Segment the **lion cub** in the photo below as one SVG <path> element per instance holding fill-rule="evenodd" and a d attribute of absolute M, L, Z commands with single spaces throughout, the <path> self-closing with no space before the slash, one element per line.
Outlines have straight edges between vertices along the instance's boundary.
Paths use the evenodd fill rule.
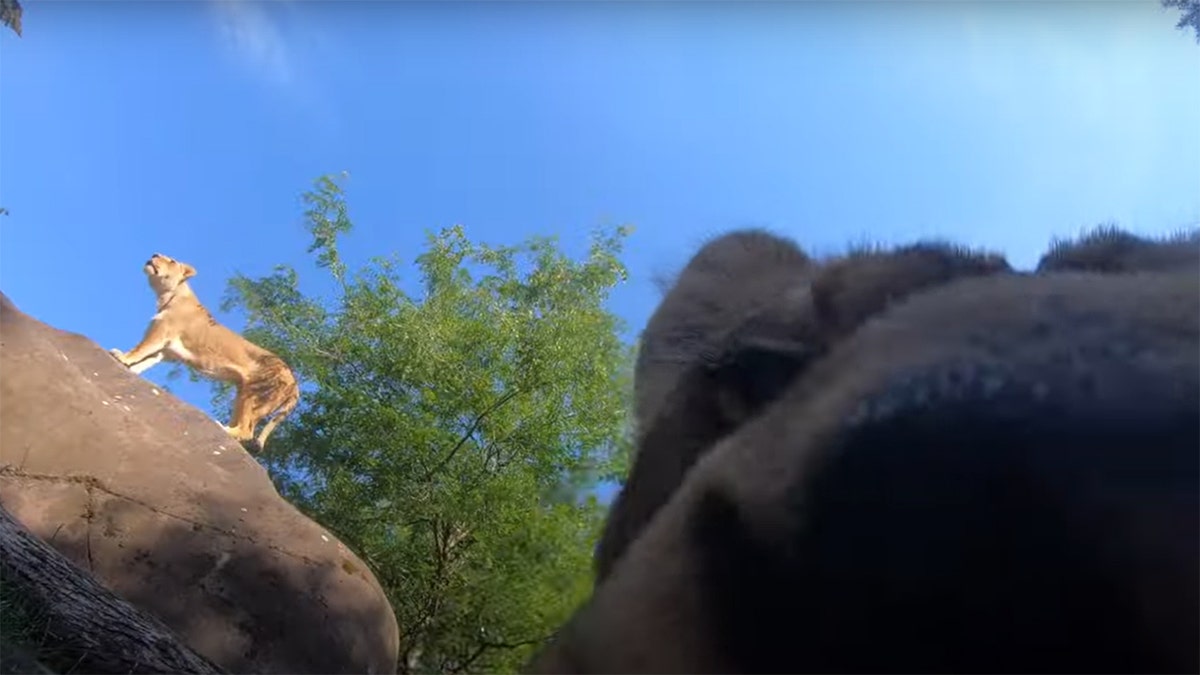
<path fill-rule="evenodd" d="M 194 267 L 155 252 L 142 269 L 157 297 L 157 310 L 141 342 L 127 353 L 113 348 L 110 353 L 135 373 L 141 373 L 164 360 L 182 363 L 205 376 L 234 384 L 237 388 L 231 425 L 222 427 L 240 442 L 253 440 L 262 448 L 273 429 L 299 403 L 299 391 L 296 379 L 286 363 L 273 353 L 250 342 L 239 334 L 219 324 L 202 304 L 186 282 L 197 273 Z M 254 429 L 258 422 L 273 414 L 271 418 L 254 440 Z"/>

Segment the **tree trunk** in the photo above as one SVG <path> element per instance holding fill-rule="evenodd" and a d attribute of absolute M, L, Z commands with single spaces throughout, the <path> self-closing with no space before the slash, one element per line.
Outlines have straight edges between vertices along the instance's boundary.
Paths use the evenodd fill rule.
<path fill-rule="evenodd" d="M 44 643 L 52 650 L 75 663 L 73 672 L 94 673 L 223 673 L 221 669 L 183 644 L 165 625 L 141 612 L 103 587 L 88 574 L 28 531 L 0 505 L 0 570 L 5 585 L 27 602 L 46 624 Z"/>

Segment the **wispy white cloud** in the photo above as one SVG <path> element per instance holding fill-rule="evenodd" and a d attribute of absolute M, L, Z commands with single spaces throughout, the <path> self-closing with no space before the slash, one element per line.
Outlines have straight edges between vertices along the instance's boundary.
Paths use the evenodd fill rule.
<path fill-rule="evenodd" d="M 294 82 L 295 75 L 294 64 L 281 28 L 264 3 L 248 0 L 210 0 L 215 8 L 221 38 L 240 61 L 259 75 L 278 85 L 287 85 Z"/>
<path fill-rule="evenodd" d="M 336 60 L 334 37 L 320 21 L 315 21 L 304 6 L 294 0 L 208 0 L 219 38 L 226 55 L 249 75 L 271 89 L 284 103 L 289 115 L 302 114 L 331 134 L 340 131 L 340 117 L 334 100 L 324 94 L 328 81 L 306 64 Z"/>

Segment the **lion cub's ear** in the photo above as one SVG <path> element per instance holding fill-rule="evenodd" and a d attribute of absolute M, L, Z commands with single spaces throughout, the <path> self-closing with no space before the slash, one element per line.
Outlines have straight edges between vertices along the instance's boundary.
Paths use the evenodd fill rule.
<path fill-rule="evenodd" d="M 196 274 L 196 269 L 192 266 L 183 262 L 182 267 L 183 274 L 182 278 L 185 280 L 194 277 Z"/>

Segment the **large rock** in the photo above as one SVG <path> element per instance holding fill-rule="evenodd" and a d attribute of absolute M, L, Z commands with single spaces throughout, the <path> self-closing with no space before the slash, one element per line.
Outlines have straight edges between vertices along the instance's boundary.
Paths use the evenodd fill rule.
<path fill-rule="evenodd" d="M 265 470 L 205 414 L 133 374 L 86 337 L 55 329 L 25 315 L 0 293 L 0 502 L 12 515 L 118 595 L 172 628 L 189 646 L 231 672 L 278 673 L 395 673 L 399 629 L 384 592 L 364 563 L 333 536 L 280 497 Z"/>

